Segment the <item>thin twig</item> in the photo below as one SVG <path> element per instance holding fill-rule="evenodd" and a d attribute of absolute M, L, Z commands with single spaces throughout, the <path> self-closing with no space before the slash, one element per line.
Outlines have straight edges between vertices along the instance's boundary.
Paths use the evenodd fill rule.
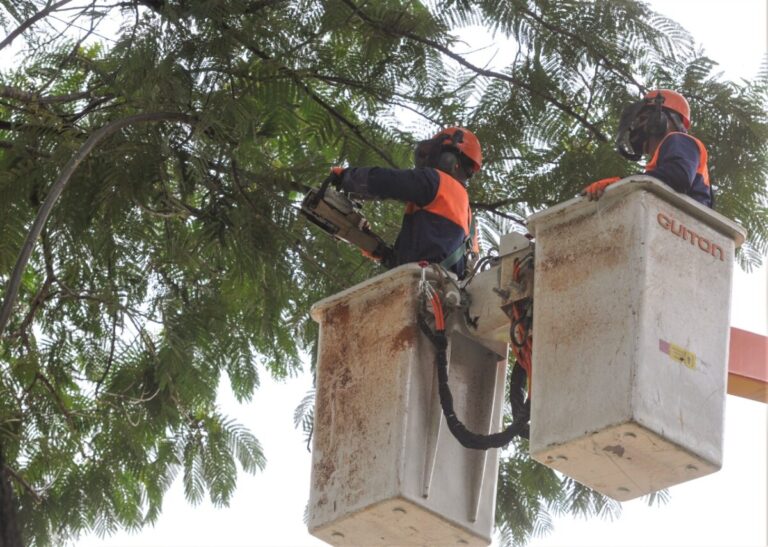
<path fill-rule="evenodd" d="M 81 112 L 66 116 L 47 110 L 47 112 L 71 124 L 104 103 L 116 98 L 114 94 L 108 93 L 98 96 L 93 92 L 104 85 L 100 85 L 81 91 L 58 95 L 44 95 L 37 91 L 28 91 L 15 87 L 0 84 L 0 97 L 17 101 L 27 105 L 31 103 L 38 105 L 46 105 L 75 102 L 84 99 L 91 99 Z M 15 124 L 11 122 L 0 120 L 0 129 L 13 130 L 44 128 L 39 126 Z M 3 104 L 13 109 L 27 112 L 20 106 L 13 103 L 3 101 Z"/>
<path fill-rule="evenodd" d="M 41 240 L 45 262 L 46 276 L 41 287 L 31 302 L 29 311 L 21 323 L 18 330 L 19 334 L 27 330 L 39 308 L 50 296 L 50 286 L 56 278 L 53 270 L 52 261 L 52 257 L 48 240 L 47 235 L 44 230 L 41 236 Z"/>
<path fill-rule="evenodd" d="M 548 22 L 538 15 L 524 7 L 520 7 L 519 10 L 523 15 L 537 22 L 542 26 L 554 34 L 568 37 L 571 41 L 580 43 L 593 55 L 602 62 L 607 69 L 617 74 L 637 87 L 640 92 L 645 92 L 645 86 L 632 76 L 632 74 L 613 64 L 607 56 L 602 54 L 593 47 L 596 42 L 587 40 L 583 36 Z"/>
<path fill-rule="evenodd" d="M 540 97 L 570 117 L 576 120 L 593 134 L 599 141 L 608 142 L 608 137 L 601 132 L 599 128 L 566 104 L 535 86 L 513 76 L 479 67 L 469 62 L 462 56 L 454 52 L 447 47 L 433 40 L 418 35 L 406 30 L 398 29 L 375 20 L 362 11 L 352 0 L 341 0 L 365 22 L 372 26 L 389 35 L 403 37 L 427 46 L 440 52 L 467 68 L 480 75 L 501 80 L 522 88 L 532 94 Z"/>
<path fill-rule="evenodd" d="M 80 37 L 76 43 L 70 49 L 70 53 L 63 59 L 58 62 L 58 68 L 42 86 L 40 86 L 39 91 L 42 92 L 47 89 L 60 77 L 60 73 L 64 68 L 68 61 L 69 61 L 78 54 L 77 53 L 82 45 L 90 36 L 94 32 L 95 28 L 104 17 L 103 14 L 97 23 L 94 17 L 90 19 L 90 31 Z M 84 7 L 78 6 L 71 8 L 65 8 L 62 11 L 69 9 L 80 9 L 81 11 L 80 15 L 86 12 L 89 8 L 88 6 Z M 90 9 L 94 9 L 96 2 L 94 1 L 90 5 Z"/>
<path fill-rule="evenodd" d="M 398 167 L 388 153 L 372 142 L 364 135 L 359 126 L 351 121 L 332 105 L 311 88 L 295 71 L 282 64 L 278 66 L 279 71 L 288 75 L 312 100 L 318 104 L 340 123 L 351 131 L 357 138 L 361 142 L 377 153 L 386 163 L 392 167 Z M 275 60 L 255 46 L 250 40 L 239 33 L 234 33 L 233 29 L 227 29 L 234 34 L 234 38 L 243 46 L 262 60 L 270 62 L 276 62 Z"/>
<path fill-rule="evenodd" d="M 55 400 L 61 411 L 64 415 L 71 428 L 74 430 L 75 428 L 71 413 L 64 403 L 60 396 L 54 387 L 48 379 L 41 372 L 37 372 L 36 375 L 43 383 L 48 391 L 49 391 Z"/>
<path fill-rule="evenodd" d="M 300 240 L 293 240 L 287 235 L 278 230 L 274 233 L 279 236 L 288 244 L 306 261 L 311 264 L 324 276 L 338 287 L 344 286 L 339 279 L 324 268 L 302 248 Z M 264 220 L 256 205 L 245 191 L 240 178 L 240 171 L 236 161 L 233 157 L 230 161 L 232 175 L 235 185 L 258 219 Z"/>
<path fill-rule="evenodd" d="M 6 37 L 0 44 L 0 50 L 1 50 L 8 45 L 18 36 L 41 19 L 53 12 L 60 7 L 70 2 L 72 0 L 62 0 L 57 3 L 49 5 L 25 21 L 18 27 L 8 35 Z"/>
<path fill-rule="evenodd" d="M 506 213 L 493 209 L 488 209 L 484 211 L 501 217 L 512 221 L 522 226 L 527 227 L 526 221 L 516 216 Z"/>
<path fill-rule="evenodd" d="M 109 374 L 114 361 L 117 333 L 117 313 L 113 314 L 112 331 L 110 343 L 110 349 L 107 363 L 103 374 L 96 384 L 95 389 L 94 396 L 97 396 L 101 386 Z"/>

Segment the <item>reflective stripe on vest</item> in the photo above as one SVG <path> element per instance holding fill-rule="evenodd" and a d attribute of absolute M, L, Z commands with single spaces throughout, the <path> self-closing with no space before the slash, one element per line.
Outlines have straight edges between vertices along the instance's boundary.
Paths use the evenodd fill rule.
<path fill-rule="evenodd" d="M 710 183 L 707 165 L 708 157 L 707 151 L 704 145 L 701 141 L 694 137 L 685 133 L 677 132 L 671 132 L 665 136 L 659 144 L 651 159 L 645 167 L 646 172 L 650 171 L 656 168 L 660 149 L 665 140 L 670 136 L 674 134 L 680 134 L 690 138 L 695 142 L 698 148 L 700 156 L 699 164 L 697 167 L 696 173 L 702 176 L 703 181 L 706 186 L 710 188 Z"/>
<path fill-rule="evenodd" d="M 438 190 L 433 200 L 422 208 L 411 202 L 406 205 L 405 214 L 413 214 L 419 210 L 423 210 L 443 217 L 462 228 L 466 236 L 468 236 L 471 215 L 467 191 L 461 183 L 449 175 L 439 170 L 436 170 L 439 175 L 439 183 Z"/>

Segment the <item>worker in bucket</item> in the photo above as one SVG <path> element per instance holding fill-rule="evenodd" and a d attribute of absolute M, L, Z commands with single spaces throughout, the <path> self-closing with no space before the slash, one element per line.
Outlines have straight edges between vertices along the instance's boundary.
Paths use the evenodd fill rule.
<path fill-rule="evenodd" d="M 706 206 L 713 207 L 713 198 L 707 166 L 707 150 L 702 142 L 688 133 L 691 124 L 689 103 L 681 94 L 671 90 L 662 89 L 650 91 L 641 100 L 625 108 L 621 117 L 616 142 L 618 152 L 629 160 L 638 161 L 644 154 L 651 157 L 646 165 L 645 174 L 657 178 L 678 192 L 683 193 Z M 592 183 L 581 192 L 591 200 L 599 200 L 608 185 L 618 181 L 620 177 L 611 177 Z"/>
<path fill-rule="evenodd" d="M 464 276 L 470 254 L 478 252 L 477 240 L 466 187 L 471 176 L 481 169 L 482 161 L 480 142 L 472 132 L 460 127 L 449 127 L 439 132 L 430 139 L 417 143 L 414 156 L 415 169 L 397 169 L 377 167 L 348 168 L 334 167 L 331 171 L 339 177 L 341 189 L 365 198 L 398 200 L 406 203 L 401 229 L 394 245 L 394 263 L 387 265 L 395 266 L 411 262 L 426 261 L 439 264 L 459 277 Z"/>

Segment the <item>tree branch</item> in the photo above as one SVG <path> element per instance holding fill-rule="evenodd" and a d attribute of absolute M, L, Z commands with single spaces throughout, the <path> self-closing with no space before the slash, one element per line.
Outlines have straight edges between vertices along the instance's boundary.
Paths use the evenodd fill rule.
<path fill-rule="evenodd" d="M 504 212 L 498 210 L 499 208 L 521 203 L 525 201 L 518 198 L 508 198 L 506 199 L 488 203 L 476 202 L 471 202 L 470 205 L 473 210 L 482 210 L 513 221 L 523 226 L 527 226 L 523 217 Z"/>
<path fill-rule="evenodd" d="M 516 198 L 510 198 L 506 199 L 493 202 L 489 203 L 475 202 L 471 202 L 470 205 L 473 209 L 490 210 L 494 210 L 498 208 L 521 203 L 523 200 Z"/>
<path fill-rule="evenodd" d="M 60 7 L 70 2 L 72 0 L 62 0 L 54 4 L 50 4 L 45 8 L 38 12 L 30 18 L 25 21 L 18 27 L 8 35 L 6 37 L 0 44 L 0 50 L 1 50 L 11 43 L 15 38 L 38 21 L 53 12 Z"/>
<path fill-rule="evenodd" d="M 38 492 L 25 480 L 15 471 L 9 466 L 6 463 L 4 466 L 5 471 L 19 484 L 21 485 L 23 489 L 29 493 L 37 503 L 42 503 L 42 498 Z"/>
<path fill-rule="evenodd" d="M 98 396 L 101 386 L 108 376 L 114 361 L 117 335 L 117 311 L 114 312 L 112 319 L 112 331 L 110 339 L 110 349 L 107 363 L 102 375 L 95 386 L 94 397 Z"/>
<path fill-rule="evenodd" d="M 347 88 L 352 87 L 373 96 L 380 101 L 385 102 L 389 100 L 394 105 L 408 110 L 422 117 L 428 121 L 438 126 L 443 125 L 441 121 L 435 119 L 414 107 L 402 102 L 392 100 L 361 82 L 344 77 L 327 75 L 315 71 L 309 73 L 309 77 L 319 80 L 331 85 L 342 85 Z M 406 101 L 410 101 L 414 103 L 418 104 L 418 99 L 401 93 L 393 92 L 392 96 L 401 98 Z"/>
<path fill-rule="evenodd" d="M 12 87 L 5 85 L 0 85 L 0 97 L 4 97 L 7 99 L 15 99 L 27 103 L 39 102 L 40 98 L 35 94 L 16 87 Z"/>
<path fill-rule="evenodd" d="M 310 86 L 298 78 L 295 78 L 295 82 L 304 89 L 307 94 L 316 102 L 327 111 L 343 125 L 349 128 L 360 140 L 379 154 L 385 161 L 388 165 L 394 168 L 398 167 L 391 157 L 382 149 L 369 141 L 363 134 L 359 127 L 348 119 L 333 106 L 326 101 L 318 94 L 311 89 Z"/>
<path fill-rule="evenodd" d="M 460 55 L 452 51 L 447 47 L 435 41 L 423 37 L 406 30 L 397 29 L 374 20 L 366 14 L 351 0 L 342 0 L 358 17 L 371 26 L 391 36 L 402 37 L 420 43 L 438 51 L 479 75 L 504 81 L 522 88 L 530 93 L 543 99 L 570 117 L 576 120 L 602 142 L 609 142 L 608 137 L 601 132 L 599 128 L 566 104 L 549 94 L 528 83 L 513 76 L 490 70 L 484 69 L 473 64 Z"/>
<path fill-rule="evenodd" d="M 41 287 L 31 302 L 29 311 L 21 323 L 18 330 L 15 334 L 22 335 L 27 329 L 32 322 L 37 311 L 42 304 L 49 298 L 51 285 L 56 278 L 53 268 L 51 251 L 48 242 L 47 234 L 43 231 L 41 235 L 41 240 L 43 251 L 45 264 L 46 276 Z"/>
<path fill-rule="evenodd" d="M 281 63 L 278 68 L 282 72 L 286 73 L 299 87 L 303 89 L 308 96 L 336 119 L 344 126 L 348 128 L 361 142 L 376 152 L 386 163 L 392 167 L 398 167 L 392 159 L 384 150 L 368 140 L 357 125 L 351 121 L 312 89 L 296 72 Z M 275 60 L 256 47 L 247 39 L 239 33 L 235 33 L 233 29 L 226 29 L 233 34 L 236 40 L 252 53 L 264 61 L 274 62 Z"/>
<path fill-rule="evenodd" d="M 71 93 L 60 95 L 41 95 L 37 93 L 26 91 L 18 88 L 5 85 L 0 85 L 0 96 L 7 98 L 29 103 L 39 103 L 43 104 L 64 103 L 92 97 L 92 90 Z"/>
<path fill-rule="evenodd" d="M 57 391 L 48 378 L 44 376 L 41 372 L 37 372 L 36 375 L 39 380 L 41 380 L 44 385 L 56 402 L 60 409 L 70 426 L 74 429 L 74 425 L 70 411 L 67 408 Z"/>
<path fill-rule="evenodd" d="M 535 21 L 554 34 L 565 36 L 577 43 L 581 43 L 588 51 L 603 63 L 606 68 L 622 77 L 637 87 L 640 92 L 645 93 L 646 87 L 635 79 L 631 74 L 618 67 L 609 60 L 607 56 L 603 55 L 598 51 L 594 50 L 592 44 L 576 33 L 570 31 L 546 21 L 540 16 L 524 7 L 518 8 L 522 14 Z"/>
<path fill-rule="evenodd" d="M 280 236 L 285 242 L 293 247 L 302 258 L 312 265 L 324 276 L 338 287 L 344 287 L 338 278 L 319 265 L 314 258 L 301 248 L 301 242 L 297 239 L 292 241 L 287 235 L 280 231 L 275 231 L 275 234 Z M 265 220 L 263 216 L 254 202 L 246 192 L 240 178 L 241 171 L 238 167 L 234 157 L 230 159 L 231 173 L 236 187 L 257 218 L 261 220 Z"/>
<path fill-rule="evenodd" d="M 0 130 L 17 132 L 37 130 L 44 129 L 49 129 L 51 128 L 39 125 L 22 124 L 5 120 L 0 120 Z"/>
<path fill-rule="evenodd" d="M 8 321 L 19 290 L 24 270 L 37 240 L 56 202 L 76 170 L 80 164 L 98 144 L 122 128 L 138 123 L 164 121 L 174 121 L 193 125 L 197 120 L 193 116 L 178 112 L 152 112 L 133 115 L 112 122 L 95 131 L 85 142 L 65 166 L 57 179 L 54 183 L 39 210 L 19 255 L 7 287 L 0 314 L 0 337 L 2 336 Z"/>

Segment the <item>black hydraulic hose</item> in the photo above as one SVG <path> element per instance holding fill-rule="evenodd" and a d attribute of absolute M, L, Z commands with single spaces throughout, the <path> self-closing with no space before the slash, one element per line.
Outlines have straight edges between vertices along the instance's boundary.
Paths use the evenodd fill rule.
<path fill-rule="evenodd" d="M 528 437 L 528 428 L 527 417 L 523 420 L 523 416 L 516 416 L 512 423 L 503 431 L 489 435 L 475 433 L 468 430 L 456 415 L 453 403 L 453 397 L 448 382 L 447 349 L 448 342 L 444 331 L 432 331 L 426 321 L 424 315 L 420 313 L 418 320 L 421 329 L 434 346 L 436 354 L 435 360 L 438 379 L 438 388 L 441 407 L 449 429 L 462 446 L 472 449 L 485 450 L 502 447 L 508 444 L 515 436 Z"/>
<path fill-rule="evenodd" d="M 526 398 L 526 386 L 528 378 L 526 371 L 519 363 L 515 363 L 511 372 L 509 382 L 509 400 L 512 411 L 513 421 L 525 424 L 524 431 L 519 435 L 524 438 L 529 438 L 530 407 L 531 403 L 530 398 Z"/>

